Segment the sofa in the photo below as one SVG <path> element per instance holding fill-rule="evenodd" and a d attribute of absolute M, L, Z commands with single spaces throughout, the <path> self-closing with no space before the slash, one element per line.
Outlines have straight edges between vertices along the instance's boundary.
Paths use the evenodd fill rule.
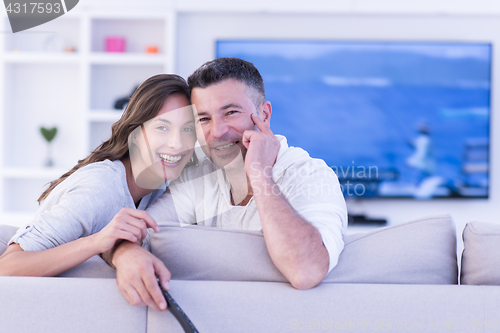
<path fill-rule="evenodd" d="M 291 287 L 273 265 L 266 250 L 262 234 L 257 232 L 232 231 L 194 226 L 184 227 L 171 223 L 160 223 L 160 233 L 151 235 L 151 251 L 163 260 L 172 272 L 170 293 L 190 318 L 200 332 L 274 332 L 319 331 L 371 332 L 390 331 L 435 332 L 488 332 L 500 329 L 500 288 L 494 285 L 500 284 L 500 225 L 476 222 L 468 223 L 463 233 L 465 249 L 462 258 L 462 269 L 459 276 L 457 261 L 455 224 L 449 215 L 428 217 L 360 234 L 344 235 L 345 246 L 337 265 L 321 284 L 311 290 L 299 291 Z M 23 277 L 0 277 L 0 332 L 184 332 L 170 312 L 157 312 L 150 308 L 130 306 L 118 290 L 113 270 L 97 256 L 55 278 Z M 3 225 L 0 229 L 0 253 L 4 251 L 6 243 L 16 228 Z"/>

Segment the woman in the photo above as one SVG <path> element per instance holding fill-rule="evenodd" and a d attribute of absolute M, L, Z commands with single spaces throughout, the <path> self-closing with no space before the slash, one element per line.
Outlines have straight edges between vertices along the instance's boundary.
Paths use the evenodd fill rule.
<path fill-rule="evenodd" d="M 6 251 L 0 258 L 0 275 L 33 276 L 55 276 L 83 262 L 93 256 L 108 251 L 121 239 L 140 243 L 146 236 L 148 227 L 159 231 L 155 221 L 143 210 L 163 192 L 165 182 L 177 178 L 187 162 L 196 163 L 192 158 L 196 138 L 192 111 L 190 106 L 188 85 L 180 76 L 161 74 L 149 78 L 134 93 L 121 119 L 113 125 L 111 138 L 103 143 L 68 172 L 52 183 L 39 199 L 40 207 L 33 222 L 16 233 Z"/>

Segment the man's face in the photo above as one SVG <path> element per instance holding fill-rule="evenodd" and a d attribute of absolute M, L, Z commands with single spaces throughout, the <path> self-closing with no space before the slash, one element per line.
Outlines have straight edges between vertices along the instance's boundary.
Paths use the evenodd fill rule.
<path fill-rule="evenodd" d="M 250 116 L 252 112 L 268 123 L 270 114 L 270 105 L 267 101 L 259 108 L 254 104 L 256 91 L 244 83 L 233 79 L 229 79 L 205 88 L 193 88 L 191 98 L 196 110 L 195 115 L 196 129 L 199 142 L 203 150 L 216 166 L 223 168 L 233 161 L 238 160 L 238 156 L 245 157 L 246 149 L 242 143 L 243 132 L 247 130 L 258 130 Z"/>

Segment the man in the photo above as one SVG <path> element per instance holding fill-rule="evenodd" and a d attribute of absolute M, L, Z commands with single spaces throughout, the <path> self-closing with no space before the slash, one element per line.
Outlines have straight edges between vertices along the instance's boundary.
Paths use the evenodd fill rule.
<path fill-rule="evenodd" d="M 312 159 L 303 149 L 288 147 L 285 137 L 274 135 L 270 128 L 271 103 L 266 101 L 262 77 L 251 63 L 236 58 L 222 58 L 205 63 L 187 79 L 191 89 L 192 102 L 195 106 L 195 119 L 197 136 L 204 153 L 209 159 L 202 160 L 198 167 L 185 170 L 179 179 L 170 184 L 171 192 L 158 199 L 148 212 L 157 219 L 168 211 L 166 203 L 172 195 L 179 222 L 229 228 L 262 230 L 267 248 L 273 262 L 286 279 L 297 289 L 307 289 L 316 286 L 336 264 L 343 247 L 342 232 L 347 223 L 345 203 L 335 174 L 322 160 Z M 170 274 L 162 262 L 136 244 L 124 242 L 113 252 L 112 263 L 117 269 L 117 280 L 121 291 L 130 303 L 136 305 L 148 305 L 158 310 L 165 310 L 166 303 L 157 285 L 156 275 L 165 288 L 169 287 Z"/>

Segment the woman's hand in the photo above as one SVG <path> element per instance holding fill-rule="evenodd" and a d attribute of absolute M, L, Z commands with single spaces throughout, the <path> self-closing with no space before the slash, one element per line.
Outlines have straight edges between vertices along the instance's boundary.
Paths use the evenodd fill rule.
<path fill-rule="evenodd" d="M 133 243 L 140 243 L 147 235 L 147 228 L 151 228 L 156 231 L 159 231 L 157 224 L 147 212 L 140 210 L 126 208 L 122 208 L 114 217 L 107 226 L 97 233 L 91 236 L 97 250 L 102 253 L 112 249 L 119 240 L 127 240 Z"/>

